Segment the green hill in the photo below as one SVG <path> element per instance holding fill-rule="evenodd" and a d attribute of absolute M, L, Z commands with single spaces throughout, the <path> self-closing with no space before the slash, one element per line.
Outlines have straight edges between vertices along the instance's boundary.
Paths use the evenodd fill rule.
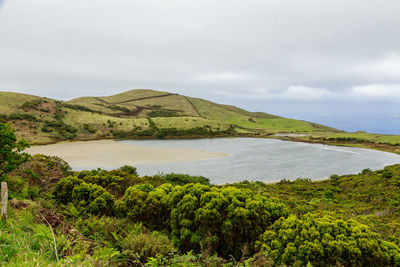
<path fill-rule="evenodd" d="M 50 143 L 65 140 L 86 140 L 102 138 L 131 137 L 178 136 L 182 137 L 195 136 L 201 137 L 206 136 L 242 134 L 270 134 L 279 132 L 290 133 L 315 133 L 338 132 L 334 129 L 313 123 L 279 117 L 274 115 L 258 112 L 253 113 L 233 106 L 218 104 L 202 99 L 159 91 L 138 89 L 110 96 L 100 97 L 82 97 L 66 101 L 62 101 L 31 95 L 8 92 L 0 92 L 0 117 L 2 121 L 10 122 L 17 131 L 18 137 L 23 138 L 33 144 L 39 144 Z"/>

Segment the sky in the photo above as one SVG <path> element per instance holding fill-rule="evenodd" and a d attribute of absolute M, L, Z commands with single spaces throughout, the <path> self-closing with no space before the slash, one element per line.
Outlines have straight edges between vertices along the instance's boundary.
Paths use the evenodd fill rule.
<path fill-rule="evenodd" d="M 261 111 L 278 115 L 321 123 L 347 131 L 361 130 L 376 133 L 400 134 L 400 5 L 399 0 L 283 0 L 277 1 L 255 0 L 135 0 L 0 0 L 0 91 L 13 91 L 66 100 L 81 96 L 97 96 L 110 95 L 132 89 L 154 89 L 205 98 L 219 103 L 230 104 L 252 111 Z"/>

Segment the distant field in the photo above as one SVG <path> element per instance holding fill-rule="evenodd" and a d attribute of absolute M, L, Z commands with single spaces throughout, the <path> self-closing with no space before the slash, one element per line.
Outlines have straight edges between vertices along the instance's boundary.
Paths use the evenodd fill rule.
<path fill-rule="evenodd" d="M 335 129 L 320 125 L 317 127 L 313 124 L 308 122 L 284 118 L 265 113 L 252 113 L 235 107 L 216 104 L 206 100 L 195 98 L 188 98 L 193 104 L 201 116 L 206 118 L 225 122 L 229 124 L 234 124 L 241 127 L 252 129 L 261 129 L 266 130 L 269 132 L 303 132 L 328 131 L 335 131 Z"/>
<path fill-rule="evenodd" d="M 357 132 L 353 133 L 329 133 L 317 134 L 313 134 L 314 137 L 327 138 L 325 139 L 333 138 L 337 139 L 344 138 L 354 138 L 359 140 L 363 140 L 375 143 L 384 143 L 394 145 L 400 145 L 400 136 L 396 135 L 391 135 L 373 134 L 362 132 Z"/>

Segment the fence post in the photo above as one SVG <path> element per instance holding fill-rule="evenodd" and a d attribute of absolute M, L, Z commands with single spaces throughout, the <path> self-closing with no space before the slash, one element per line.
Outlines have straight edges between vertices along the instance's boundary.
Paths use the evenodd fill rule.
<path fill-rule="evenodd" d="M 5 182 L 1 182 L 1 217 L 5 220 L 7 220 L 7 214 L 8 196 L 8 192 L 7 183 Z"/>

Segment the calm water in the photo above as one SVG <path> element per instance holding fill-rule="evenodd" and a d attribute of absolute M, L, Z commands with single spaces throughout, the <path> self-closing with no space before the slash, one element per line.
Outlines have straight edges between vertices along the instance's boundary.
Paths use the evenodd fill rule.
<path fill-rule="evenodd" d="M 190 148 L 216 152 L 224 152 L 232 154 L 232 156 L 221 158 L 197 161 L 186 163 L 178 163 L 136 166 L 140 175 L 151 175 L 160 172 L 167 173 L 174 172 L 209 177 L 212 183 L 218 184 L 235 182 L 245 180 L 257 180 L 266 182 L 300 178 L 322 179 L 327 178 L 332 174 L 347 174 L 358 173 L 364 168 L 380 169 L 387 165 L 400 163 L 400 155 L 372 150 L 356 148 L 339 147 L 316 144 L 299 143 L 268 139 L 244 138 L 221 138 L 217 139 L 183 140 L 129 140 L 119 141 L 139 146 L 177 148 Z"/>

